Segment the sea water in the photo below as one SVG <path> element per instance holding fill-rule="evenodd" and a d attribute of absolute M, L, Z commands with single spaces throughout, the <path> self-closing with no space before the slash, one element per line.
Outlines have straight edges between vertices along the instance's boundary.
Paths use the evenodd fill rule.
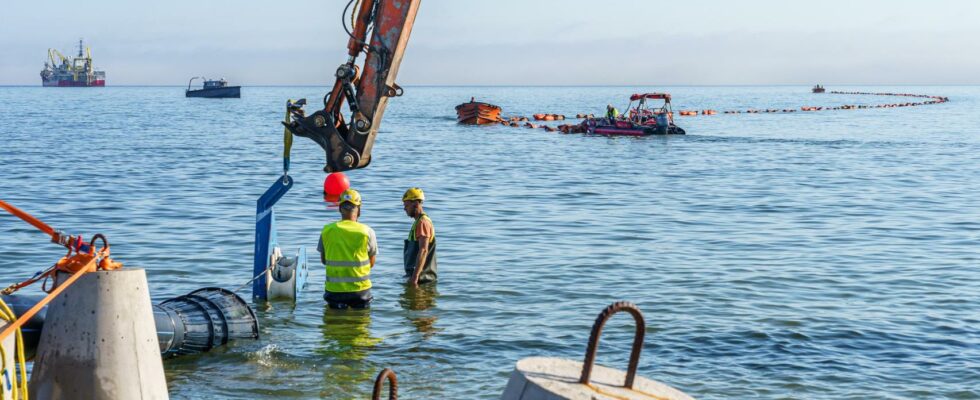
<path fill-rule="evenodd" d="M 276 206 L 280 239 L 288 256 L 304 245 L 312 260 L 310 283 L 297 302 L 256 304 L 262 338 L 164 362 L 172 398 L 368 398 L 375 374 L 387 366 L 397 371 L 402 398 L 492 399 L 500 396 L 516 361 L 529 355 L 582 359 L 592 322 L 604 306 L 621 299 L 637 303 L 648 323 L 639 372 L 702 399 L 787 398 L 980 398 L 980 87 L 833 87 L 829 90 L 920 93 L 950 97 L 950 103 L 909 108 L 677 117 L 688 136 L 611 138 L 497 126 L 459 126 L 452 107 L 473 97 L 502 106 L 504 115 L 603 113 L 608 103 L 624 110 L 631 92 L 671 91 L 677 109 L 725 110 L 906 102 L 907 98 L 809 93 L 808 86 L 768 87 L 407 87 L 404 96 L 390 100 L 369 168 L 347 173 L 364 198 L 362 221 L 375 228 L 381 248 L 373 275 L 375 301 L 370 312 L 330 312 L 321 299 L 324 276 L 315 248 L 321 227 L 339 216 L 321 197 L 324 153 L 310 140 L 296 137 L 292 151 L 293 188 Z M 244 87 L 241 99 L 186 99 L 180 87 L 45 88 L 0 87 L 0 197 L 63 231 L 107 235 L 117 261 L 146 270 L 154 302 L 212 285 L 236 290 L 251 278 L 255 200 L 282 174 L 282 115 L 286 99 L 306 97 L 315 108 L 327 87 Z M 440 282 L 416 289 L 403 285 L 401 251 L 412 220 L 404 214 L 399 196 L 412 185 L 424 188 L 439 242 Z M 51 265 L 64 252 L 37 230 L 10 216 L 0 216 L 0 281 L 4 287 Z M 632 319 L 620 314 L 611 319 L 599 350 L 598 363 L 625 369 L 632 332 Z M 251 299 L 248 285 L 238 293 Z"/>

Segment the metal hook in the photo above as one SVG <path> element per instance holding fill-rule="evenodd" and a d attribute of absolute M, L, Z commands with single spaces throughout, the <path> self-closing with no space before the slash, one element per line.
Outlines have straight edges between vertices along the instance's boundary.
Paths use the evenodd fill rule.
<path fill-rule="evenodd" d="M 633 388 L 635 377 L 637 371 L 639 358 L 645 334 L 645 323 L 641 311 L 633 304 L 629 302 L 621 301 L 612 304 L 604 309 L 597 317 L 592 328 L 584 361 L 582 372 L 579 383 L 587 385 L 590 383 L 590 378 L 596 355 L 599 340 L 603 327 L 608 319 L 614 314 L 621 311 L 627 311 L 632 315 L 636 323 L 636 329 L 625 380 L 624 387 L 631 389 Z"/>
<path fill-rule="evenodd" d="M 97 239 L 101 239 L 103 243 L 103 247 L 98 251 L 102 251 L 103 249 L 108 250 L 109 248 L 109 244 L 107 240 L 103 234 L 98 233 L 93 236 L 90 242 L 91 247 L 92 246 L 91 250 L 92 254 L 96 254 L 99 252 L 95 250 L 95 242 Z"/>
<path fill-rule="evenodd" d="M 389 368 L 384 368 L 378 375 L 375 381 L 372 397 L 372 400 L 381 400 L 381 393 L 383 389 L 384 382 L 387 378 L 389 382 L 389 391 L 388 400 L 397 400 L 397 378 L 395 372 Z"/>

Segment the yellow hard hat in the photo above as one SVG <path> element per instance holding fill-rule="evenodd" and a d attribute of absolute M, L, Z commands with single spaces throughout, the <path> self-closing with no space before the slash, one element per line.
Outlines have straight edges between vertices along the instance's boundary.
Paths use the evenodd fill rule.
<path fill-rule="evenodd" d="M 414 187 L 407 190 L 403 196 L 402 201 L 424 201 L 425 199 L 422 189 Z"/>
<path fill-rule="evenodd" d="M 361 206 L 362 202 L 361 195 L 356 190 L 352 189 L 346 189 L 339 197 L 338 204 L 342 204 L 348 202 L 356 206 Z"/>

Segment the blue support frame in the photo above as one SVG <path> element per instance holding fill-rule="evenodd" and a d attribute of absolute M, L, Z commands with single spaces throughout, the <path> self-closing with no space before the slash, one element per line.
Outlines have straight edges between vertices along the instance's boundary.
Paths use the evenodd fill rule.
<path fill-rule="evenodd" d="M 275 220 L 273 207 L 278 201 L 293 186 L 293 181 L 288 175 L 284 174 L 258 199 L 256 210 L 255 242 L 253 266 L 253 277 L 258 276 L 253 282 L 252 287 L 253 300 L 267 300 L 266 281 L 264 273 L 267 268 L 271 249 L 276 240 Z"/>

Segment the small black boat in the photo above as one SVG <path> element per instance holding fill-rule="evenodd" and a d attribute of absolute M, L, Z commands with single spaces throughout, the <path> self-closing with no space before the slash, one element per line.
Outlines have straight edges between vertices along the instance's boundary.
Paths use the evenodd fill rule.
<path fill-rule="evenodd" d="M 220 98 L 240 98 L 240 86 L 228 86 L 228 82 L 224 79 L 216 80 L 209 80 L 203 77 L 193 77 L 189 82 L 185 95 L 187 97 Z M 203 88 L 198 89 L 191 89 L 192 82 L 196 79 L 200 79 L 204 80 Z"/>

